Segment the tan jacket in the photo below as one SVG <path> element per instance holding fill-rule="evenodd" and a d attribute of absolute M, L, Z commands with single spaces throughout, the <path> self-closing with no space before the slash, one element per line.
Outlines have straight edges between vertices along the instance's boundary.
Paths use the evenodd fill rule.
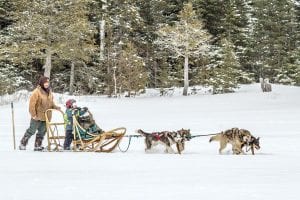
<path fill-rule="evenodd" d="M 46 110 L 51 108 L 56 109 L 60 108 L 59 107 L 55 105 L 54 101 L 53 100 L 53 95 L 51 91 L 50 91 L 48 95 L 40 86 L 37 86 L 37 87 L 32 93 L 29 104 L 29 111 L 31 115 L 32 118 L 36 117 L 36 120 L 45 121 L 46 121 L 45 114 Z M 51 113 L 49 113 L 48 118 L 51 119 Z"/>

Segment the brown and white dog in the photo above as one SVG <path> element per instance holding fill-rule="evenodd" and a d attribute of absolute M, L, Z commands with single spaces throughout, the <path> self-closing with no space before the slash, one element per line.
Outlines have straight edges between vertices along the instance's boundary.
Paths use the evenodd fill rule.
<path fill-rule="evenodd" d="M 185 145 L 185 141 L 186 141 L 190 140 L 191 136 L 190 131 L 189 129 L 183 129 L 176 131 L 170 132 L 172 131 L 167 131 L 148 133 L 144 131 L 140 129 L 136 131 L 145 137 L 145 144 L 146 146 L 145 151 L 147 152 L 153 148 L 153 146 L 160 144 L 164 145 L 166 147 L 165 152 L 168 153 L 175 153 L 175 152 L 171 146 L 176 143 L 177 150 L 180 155 L 183 150 L 184 150 Z"/>
<path fill-rule="evenodd" d="M 245 154 L 242 148 L 245 146 L 248 147 L 249 145 L 252 151 L 252 154 L 254 154 L 254 148 L 258 149 L 260 148 L 259 143 L 259 138 L 255 138 L 255 137 L 251 135 L 250 131 L 249 131 L 245 129 L 232 128 L 221 132 L 210 138 L 209 142 L 214 141 L 219 141 L 220 143 L 219 154 L 222 154 L 222 150 L 225 149 L 228 143 L 232 145 L 232 148 L 233 154 L 241 154 L 241 153 Z"/>

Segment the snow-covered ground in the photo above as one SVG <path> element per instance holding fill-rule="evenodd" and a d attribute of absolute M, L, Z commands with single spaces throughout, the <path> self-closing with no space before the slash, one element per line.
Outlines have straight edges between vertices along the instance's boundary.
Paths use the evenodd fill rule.
<path fill-rule="evenodd" d="M 258 84 L 243 86 L 234 94 L 214 95 L 202 94 L 185 97 L 175 94 L 171 97 L 160 97 L 152 94 L 134 98 L 111 99 L 103 97 L 77 97 L 79 105 L 89 107 L 100 126 L 106 130 L 122 126 L 127 127 L 127 134 L 137 134 L 133 131 L 139 128 L 149 131 L 174 130 L 185 128 L 190 128 L 193 135 L 201 134 L 214 133 L 233 127 L 245 128 L 251 131 L 253 135 L 261 137 L 261 150 L 255 155 L 231 155 L 230 148 L 225 149 L 224 155 L 218 155 L 218 143 L 208 143 L 209 137 L 199 137 L 194 139 L 186 144 L 186 149 L 182 155 L 172 154 L 164 154 L 162 147 L 151 153 L 145 153 L 143 138 L 133 138 L 128 152 L 124 153 L 118 151 L 111 153 L 33 152 L 33 137 L 26 151 L 13 151 L 10 105 L 0 106 L 1 115 L 0 120 L 0 200 L 36 200 L 71 199 L 75 200 L 106 199 L 126 199 L 130 200 L 163 199 L 177 200 L 182 199 L 220 199 L 224 200 L 241 199 L 261 200 L 276 199 L 299 199 L 300 171 L 300 108 L 300 87 L 273 85 L 273 93 L 262 93 Z M 28 102 L 15 103 L 15 115 L 17 145 L 29 123 Z M 121 144 L 122 149 L 126 147 L 128 140 L 126 137 Z M 56 94 L 57 99 L 66 98 Z"/>

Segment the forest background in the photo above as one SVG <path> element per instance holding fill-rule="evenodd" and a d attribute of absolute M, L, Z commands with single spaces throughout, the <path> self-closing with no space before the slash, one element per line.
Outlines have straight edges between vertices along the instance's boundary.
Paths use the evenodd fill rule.
<path fill-rule="evenodd" d="M 37 79 L 42 74 L 50 77 L 53 90 L 56 92 L 80 95 L 87 94 L 115 96 L 127 93 L 128 96 L 141 93 L 147 88 L 159 88 L 162 92 L 170 88 L 184 86 L 183 95 L 189 95 L 188 88 L 198 85 L 211 88 L 212 94 L 231 92 L 240 84 L 246 84 L 256 82 L 261 78 L 269 79 L 271 83 L 294 85 L 300 86 L 300 48 L 299 43 L 300 31 L 300 0 L 161 0 L 4 0 L 0 0 L 0 95 L 9 94 L 22 89 L 30 90 L 35 87 Z"/>

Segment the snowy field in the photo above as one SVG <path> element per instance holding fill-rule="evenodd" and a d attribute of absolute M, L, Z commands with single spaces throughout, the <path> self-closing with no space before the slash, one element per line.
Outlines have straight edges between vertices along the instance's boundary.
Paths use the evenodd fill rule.
<path fill-rule="evenodd" d="M 258 84 L 247 86 L 242 86 L 236 93 L 220 95 L 199 94 L 187 97 L 180 96 L 175 92 L 174 96 L 160 97 L 152 93 L 140 97 L 132 98 L 111 99 L 104 97 L 77 97 L 78 105 L 89 107 L 100 126 L 106 130 L 123 126 L 127 128 L 127 134 L 135 134 L 135 130 L 140 128 L 147 131 L 177 130 L 183 128 L 190 128 L 193 135 L 213 133 L 234 127 L 249 129 L 253 135 L 261 137 L 261 148 L 256 155 L 232 155 L 229 147 L 224 151 L 224 155 L 218 155 L 218 143 L 208 143 L 209 137 L 198 137 L 187 143 L 186 148 L 182 155 L 163 153 L 163 148 L 158 148 L 152 153 L 145 153 L 143 138 L 133 138 L 128 152 L 122 153 L 118 150 L 113 153 L 33 152 L 33 146 L 34 138 L 31 138 L 27 151 L 13 150 L 10 105 L 0 106 L 0 182 L 0 200 L 42 200 L 71 199 L 75 200 L 108 199 L 146 200 L 151 199 L 194 200 L 207 199 L 230 200 L 234 199 L 265 200 L 293 200 L 299 199 L 300 193 L 300 126 L 300 87 L 273 85 L 273 93 L 262 93 Z M 15 111 L 17 145 L 29 124 L 28 101 L 15 103 Z M 129 139 L 125 138 L 120 146 L 125 149 Z M 56 94 L 57 101 L 63 102 L 65 97 Z"/>

